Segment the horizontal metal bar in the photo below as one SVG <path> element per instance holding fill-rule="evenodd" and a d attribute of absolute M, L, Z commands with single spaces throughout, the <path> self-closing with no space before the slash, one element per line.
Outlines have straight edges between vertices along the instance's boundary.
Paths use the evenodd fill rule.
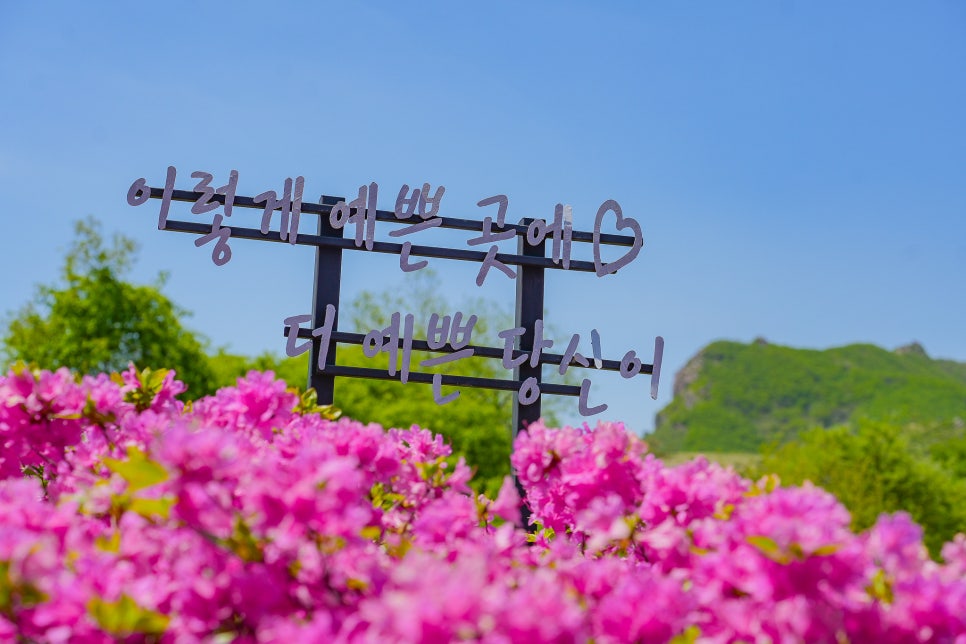
<path fill-rule="evenodd" d="M 346 199 L 338 197 L 323 196 L 320 203 L 302 202 L 300 212 L 328 216 L 333 206 Z M 441 227 L 446 228 L 481 232 L 483 228 L 483 221 L 446 217 L 439 217 L 442 221 Z M 416 215 L 406 219 L 397 219 L 393 211 L 377 210 L 376 219 L 380 221 L 409 225 L 419 223 L 425 220 Z M 600 244 L 620 246 L 633 246 L 635 242 L 634 236 L 600 233 Z M 172 190 L 171 201 L 194 202 L 203 197 L 205 193 L 182 190 Z M 256 204 L 253 197 L 235 196 L 233 206 L 264 210 L 264 203 Z M 573 230 L 571 241 L 593 243 L 593 232 Z M 520 222 L 516 224 L 508 223 L 501 230 L 512 230 L 518 235 L 525 234 L 528 226 Z M 150 198 L 162 199 L 164 192 L 162 188 L 150 187 Z M 210 201 L 224 204 L 226 195 L 216 194 L 210 195 Z M 281 210 L 281 205 L 275 209 Z"/>
<path fill-rule="evenodd" d="M 503 359 L 503 349 L 478 345 L 468 345 L 462 348 L 474 349 L 474 357 L 480 357 L 492 359 Z M 458 351 L 448 344 L 438 348 L 430 348 L 428 341 L 413 339 L 411 345 L 413 350 L 436 353 L 454 353 Z M 365 335 L 360 333 L 343 332 L 337 331 L 332 334 L 332 340 L 341 343 L 359 345 L 363 343 Z M 593 366 L 585 367 L 576 363 L 571 363 L 570 368 L 591 368 L 603 371 L 620 371 L 620 360 L 604 359 L 599 369 Z M 540 364 L 560 365 L 563 361 L 563 355 L 545 352 L 541 352 Z M 300 328 L 297 334 L 299 338 L 309 339 L 314 337 L 309 328 Z M 653 365 L 642 364 L 641 374 L 651 375 L 653 369 Z M 513 348 L 511 357 L 515 358 L 529 354 Z M 287 335 L 287 329 L 283 329 L 283 335 Z M 593 364 L 593 357 L 587 359 Z"/>
<path fill-rule="evenodd" d="M 410 251 L 410 256 L 451 259 L 482 263 L 487 255 L 483 252 L 459 249 L 412 245 Z M 336 247 L 348 250 L 368 250 L 363 246 L 357 247 L 351 238 L 339 238 L 299 233 L 296 244 L 320 247 Z M 511 254 L 497 253 L 496 259 L 508 265 L 527 265 L 564 270 L 562 264 L 554 263 L 551 258 L 539 257 L 529 257 Z M 231 238 L 263 240 L 288 244 L 290 242 L 281 240 L 279 231 L 272 230 L 264 235 L 259 229 L 245 228 L 228 225 L 231 229 Z M 165 224 L 164 230 L 203 235 L 211 232 L 212 226 L 208 224 L 169 220 Z M 401 255 L 402 244 L 374 241 L 372 245 L 372 252 Z M 583 272 L 595 272 L 594 262 L 572 259 L 568 270 Z"/>
<path fill-rule="evenodd" d="M 435 374 L 411 371 L 408 375 L 408 381 L 424 384 L 431 384 L 435 375 L 439 375 L 442 384 L 449 386 L 460 386 L 474 388 L 481 388 L 511 391 L 518 391 L 523 384 L 519 381 L 445 374 Z M 339 377 L 350 377 L 401 381 L 401 374 L 391 375 L 386 371 L 377 369 L 336 365 L 327 365 L 324 373 Z M 566 385 L 550 383 L 539 383 L 541 394 L 546 394 L 570 396 L 579 396 L 581 387 L 574 385 Z"/>

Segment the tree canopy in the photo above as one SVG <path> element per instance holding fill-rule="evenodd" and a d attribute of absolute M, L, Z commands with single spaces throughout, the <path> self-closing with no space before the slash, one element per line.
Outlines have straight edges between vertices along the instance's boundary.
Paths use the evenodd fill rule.
<path fill-rule="evenodd" d="M 836 495 L 852 514 L 853 529 L 861 530 L 871 527 L 881 514 L 904 510 L 925 529 L 925 541 L 933 556 L 938 556 L 941 546 L 960 532 L 966 532 L 966 480 L 957 475 L 957 468 L 963 469 L 963 464 L 948 447 L 963 445 L 963 439 L 960 435 L 937 442 L 928 448 L 922 444 L 923 433 L 936 434 L 936 430 L 929 432 L 882 422 L 862 421 L 855 427 L 815 428 L 802 434 L 798 440 L 767 450 L 757 474 L 776 473 L 785 485 L 798 484 L 808 480 Z M 943 455 L 947 462 L 930 457 L 929 450 Z"/>
<path fill-rule="evenodd" d="M 68 250 L 58 284 L 38 285 L 34 298 L 12 315 L 2 338 L 5 357 L 10 361 L 23 360 L 47 369 L 67 367 L 81 373 L 120 371 L 132 362 L 139 366 L 175 367 L 180 378 L 188 387 L 188 396 L 195 397 L 213 392 L 215 384 L 207 355 L 205 339 L 184 328 L 180 320 L 188 314 L 160 292 L 165 280 L 162 273 L 154 285 L 135 285 L 125 280 L 135 259 L 137 247 L 134 241 L 117 233 L 109 245 L 104 241 L 98 221 L 89 219 L 75 223 L 76 238 Z"/>

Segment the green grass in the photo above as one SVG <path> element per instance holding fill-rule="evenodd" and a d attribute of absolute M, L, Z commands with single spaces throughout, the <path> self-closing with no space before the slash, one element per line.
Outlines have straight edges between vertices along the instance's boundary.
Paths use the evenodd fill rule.
<path fill-rule="evenodd" d="M 678 465 L 689 461 L 699 456 L 703 456 L 709 461 L 714 462 L 726 467 L 733 467 L 737 472 L 742 473 L 756 470 L 761 465 L 761 455 L 738 452 L 678 452 L 668 455 L 662 459 L 665 464 L 671 466 Z"/>

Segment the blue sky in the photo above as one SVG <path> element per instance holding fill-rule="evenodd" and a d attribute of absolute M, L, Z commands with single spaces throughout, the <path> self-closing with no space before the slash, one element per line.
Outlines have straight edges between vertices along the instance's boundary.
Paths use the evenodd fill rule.
<path fill-rule="evenodd" d="M 645 431 L 671 395 L 672 376 L 702 345 L 721 338 L 819 348 L 869 341 L 889 349 L 918 339 L 932 356 L 966 361 L 966 6 L 959 2 L 881 3 L 785 2 L 734 3 L 357 3 L 4 3 L 0 8 L 0 186 L 4 202 L 0 257 L 0 312 L 13 311 L 29 298 L 36 283 L 55 280 L 75 220 L 90 214 L 141 243 L 135 279 L 148 282 L 160 269 L 171 273 L 165 294 L 194 313 L 188 325 L 237 353 L 282 352 L 281 319 L 310 310 L 312 250 L 235 240 L 233 261 L 217 268 L 190 236 L 158 232 L 152 207 L 132 208 L 124 202 L 127 188 L 138 176 L 160 186 L 168 164 L 179 168 L 178 188 L 190 188 L 188 173 L 207 169 L 220 181 L 237 168 L 240 195 L 280 188 L 285 177 L 305 176 L 307 194 L 353 194 L 362 183 L 380 182 L 384 209 L 401 183 L 445 184 L 443 215 L 476 218 L 476 201 L 499 192 L 510 196 L 509 218 L 551 215 L 555 202 L 573 204 L 576 228 L 590 229 L 599 203 L 611 197 L 642 224 L 646 244 L 637 261 L 611 278 L 556 272 L 548 276 L 547 320 L 563 334 L 599 329 L 607 358 L 633 348 L 648 356 L 656 333 L 666 337 L 665 376 L 659 401 L 649 400 L 645 380 L 594 375 L 595 401 L 611 405 L 604 415 Z M 348 252 L 344 300 L 359 292 L 406 286 L 395 257 Z M 477 294 L 510 306 L 514 290 L 508 279 L 475 289 L 475 266 L 436 261 L 443 291 L 454 303 Z M 189 219 L 186 206 L 174 206 L 172 218 Z M 427 388 L 413 384 L 412 396 L 430 395 Z"/>

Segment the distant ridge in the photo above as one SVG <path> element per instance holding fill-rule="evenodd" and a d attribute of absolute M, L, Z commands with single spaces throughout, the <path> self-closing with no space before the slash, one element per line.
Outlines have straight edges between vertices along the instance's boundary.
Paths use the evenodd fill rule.
<path fill-rule="evenodd" d="M 757 452 L 763 444 L 791 440 L 804 430 L 817 426 L 831 427 L 863 418 L 921 425 L 948 424 L 962 425 L 966 417 L 966 363 L 931 359 L 918 341 L 891 351 L 873 345 L 859 344 L 825 350 L 793 349 L 758 338 L 750 344 L 717 341 L 700 350 L 675 376 L 673 401 L 657 414 L 654 432 L 646 438 L 658 454 L 682 451 Z"/>

